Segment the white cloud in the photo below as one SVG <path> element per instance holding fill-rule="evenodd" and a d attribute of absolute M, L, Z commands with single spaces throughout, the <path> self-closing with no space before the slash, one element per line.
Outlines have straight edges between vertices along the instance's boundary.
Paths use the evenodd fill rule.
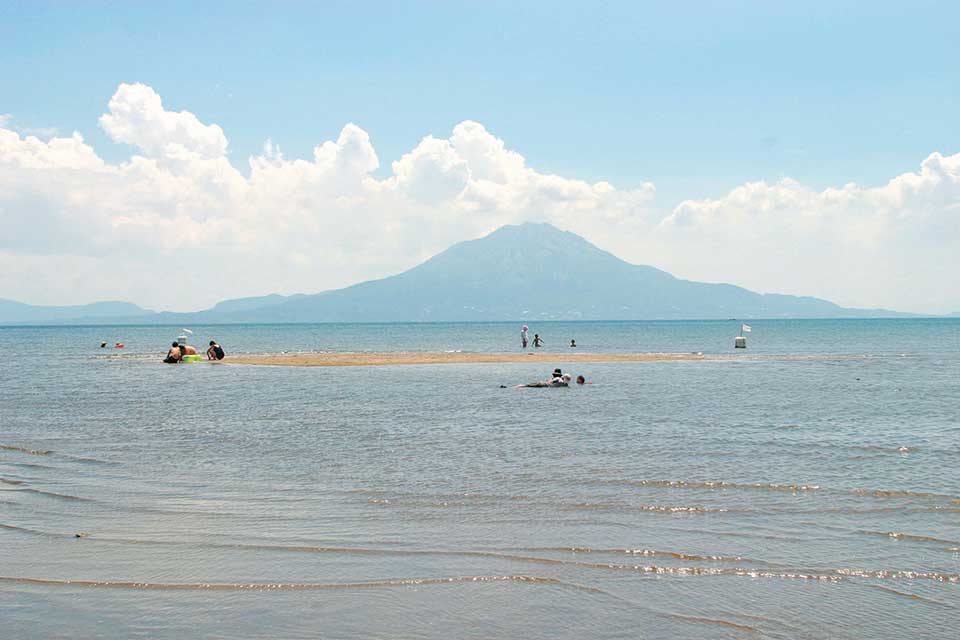
<path fill-rule="evenodd" d="M 7 232 L 0 236 L 0 295 L 32 302 L 83 302 L 101 298 L 128 299 L 154 308 L 194 309 L 227 297 L 273 292 L 314 292 L 405 269 L 459 240 L 476 237 L 506 223 L 529 220 L 548 221 L 581 234 L 633 262 L 656 265 L 688 278 L 734 282 L 762 290 L 821 295 L 842 303 L 942 311 L 960 309 L 960 280 L 950 273 L 959 238 L 960 156 L 930 155 L 917 173 L 906 173 L 875 189 L 849 185 L 818 192 L 792 180 L 743 184 L 722 198 L 683 202 L 671 210 L 655 209 L 653 184 L 627 189 L 539 172 L 477 121 L 460 122 L 448 138 L 427 137 L 391 165 L 391 175 L 381 180 L 372 175 L 381 162 L 367 132 L 348 123 L 335 139 L 316 145 L 311 159 L 287 159 L 269 139 L 262 154 L 249 159 L 247 176 L 227 159 L 228 140 L 222 129 L 187 111 L 168 111 L 152 87 L 121 83 L 99 123 L 111 139 L 134 146 L 128 161 L 108 164 L 77 134 L 45 140 L 6 129 L 10 119 L 0 117 L 0 222 Z"/>
<path fill-rule="evenodd" d="M 903 173 L 882 186 L 869 189 L 852 183 L 818 192 L 787 178 L 773 184 L 758 182 L 738 186 L 723 198 L 682 202 L 661 222 L 653 236 L 665 246 L 702 256 L 702 260 L 680 270 L 694 278 L 732 281 L 762 290 L 819 295 L 853 305 L 935 311 L 960 310 L 960 279 L 956 278 L 955 255 L 960 245 L 960 153 L 947 158 L 936 152 L 923 161 L 918 172 Z"/>
<path fill-rule="evenodd" d="M 186 111 L 174 112 L 165 110 L 159 95 L 151 87 L 138 83 L 120 85 L 109 103 L 109 113 L 100 117 L 100 125 L 114 141 L 135 145 L 150 157 L 160 157 L 171 156 L 182 157 L 184 153 L 195 154 L 204 158 L 215 158 L 225 155 L 227 147 L 227 140 L 221 128 L 216 125 L 205 125 L 193 114 Z"/>

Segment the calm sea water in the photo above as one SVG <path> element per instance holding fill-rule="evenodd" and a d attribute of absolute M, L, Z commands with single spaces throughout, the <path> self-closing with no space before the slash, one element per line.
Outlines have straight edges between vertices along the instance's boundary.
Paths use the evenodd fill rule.
<path fill-rule="evenodd" d="M 500 388 L 545 377 L 554 365 L 529 364 L 319 368 L 159 364 L 180 327 L 0 327 L 0 614 L 4 637 L 19 638 L 307 638 L 929 638 L 954 637 L 960 605 L 960 320 L 846 320 L 842 321 L 755 321 L 746 352 L 733 352 L 737 322 L 563 323 L 533 324 L 560 366 L 595 383 L 570 390 Z M 327 325 L 192 327 L 197 345 L 214 338 L 231 352 L 430 350 L 518 351 L 519 324 L 511 324 Z M 565 365 L 571 337 L 583 352 L 698 352 L 725 355 L 721 361 Z M 125 342 L 125 350 L 99 349 L 100 340 Z"/>

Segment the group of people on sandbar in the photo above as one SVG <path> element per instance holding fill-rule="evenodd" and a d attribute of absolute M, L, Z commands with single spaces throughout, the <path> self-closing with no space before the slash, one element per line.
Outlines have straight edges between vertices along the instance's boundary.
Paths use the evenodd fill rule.
<path fill-rule="evenodd" d="M 515 385 L 515 388 L 530 388 L 553 387 L 569 387 L 572 375 L 563 373 L 560 368 L 556 368 L 549 379 L 530 383 Z M 583 385 L 587 383 L 583 375 L 578 375 L 575 381 L 577 385 Z"/>
<path fill-rule="evenodd" d="M 187 344 L 174 341 L 171 346 L 166 356 L 163 360 L 164 363 L 177 364 L 183 361 L 186 356 L 197 356 L 198 352 L 196 348 Z M 224 360 L 225 353 L 221 346 L 215 341 L 211 339 L 206 354 L 207 360 L 214 361 Z"/>
<path fill-rule="evenodd" d="M 521 329 L 521 344 L 523 349 L 526 349 L 530 343 L 528 336 L 529 329 L 527 325 L 523 325 Z M 543 340 L 538 334 L 534 334 L 534 337 L 532 341 L 532 346 L 535 348 L 541 348 L 545 344 Z M 575 339 L 571 339 L 569 347 L 573 349 L 577 347 Z"/>

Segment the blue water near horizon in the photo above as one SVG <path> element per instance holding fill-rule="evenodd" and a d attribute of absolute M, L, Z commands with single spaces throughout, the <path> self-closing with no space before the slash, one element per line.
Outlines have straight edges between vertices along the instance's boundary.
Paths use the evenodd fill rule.
<path fill-rule="evenodd" d="M 932 638 L 952 635 L 960 600 L 960 319 L 753 320 L 746 352 L 732 349 L 739 322 L 528 323 L 557 363 L 311 368 L 162 364 L 158 361 L 180 326 L 0 327 L 0 584 L 0 613 L 9 638 L 77 637 L 652 638 Z M 216 338 L 230 354 L 343 351 L 519 351 L 519 322 L 387 325 L 192 325 L 195 345 Z M 565 363 L 572 337 L 579 352 L 701 353 L 717 357 L 707 362 Z M 500 388 L 545 377 L 555 365 L 595 383 L 570 390 Z M 125 349 L 99 349 L 120 340 Z"/>
<path fill-rule="evenodd" d="M 429 322 L 403 323 L 325 323 L 217 324 L 191 325 L 190 344 L 205 345 L 212 338 L 230 347 L 234 353 L 282 353 L 338 351 L 425 351 L 505 352 L 519 350 L 521 322 Z M 751 353 L 767 354 L 832 353 L 919 353 L 960 352 L 960 342 L 955 337 L 960 318 L 913 318 L 907 319 L 749 320 L 750 326 L 762 327 L 762 331 L 747 334 Z M 683 352 L 728 353 L 742 322 L 734 320 L 653 320 L 649 321 L 548 321 L 528 324 L 530 340 L 537 332 L 545 339 L 544 353 L 567 353 L 571 339 L 575 339 L 581 352 L 602 353 L 637 352 Z M 71 343 L 63 352 L 74 351 L 74 344 L 82 348 L 77 352 L 87 356 L 89 343 L 108 342 L 106 354 L 116 341 L 126 344 L 122 354 L 150 355 L 162 351 L 183 332 L 181 325 L 94 325 L 54 325 L 0 326 L 0 331 L 15 331 L 22 336 L 68 335 Z"/>

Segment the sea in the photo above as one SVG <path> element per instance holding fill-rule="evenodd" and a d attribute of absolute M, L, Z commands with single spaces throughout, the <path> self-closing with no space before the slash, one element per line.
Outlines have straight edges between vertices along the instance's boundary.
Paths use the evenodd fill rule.
<path fill-rule="evenodd" d="M 960 610 L 960 319 L 751 320 L 746 349 L 733 349 L 739 321 L 527 322 L 554 362 L 298 368 L 219 364 L 162 365 L 166 348 L 182 333 L 201 348 L 216 339 L 230 355 L 346 351 L 520 352 L 520 323 L 171 326 L 45 326 L 0 328 L 0 635 L 4 638 L 663 638 L 895 639 L 956 637 Z M 566 360 L 571 353 L 704 353 L 704 361 L 589 363 Z M 589 381 L 569 388 L 513 388 L 548 376 L 555 366 Z"/>

